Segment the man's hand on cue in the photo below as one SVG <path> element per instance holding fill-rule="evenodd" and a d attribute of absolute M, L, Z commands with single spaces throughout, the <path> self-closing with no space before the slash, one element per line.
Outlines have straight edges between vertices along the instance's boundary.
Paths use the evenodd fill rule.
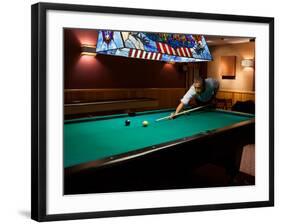
<path fill-rule="evenodd" d="M 169 119 L 175 119 L 177 114 L 178 113 L 173 112 L 173 114 L 172 112 Z"/>
<path fill-rule="evenodd" d="M 176 118 L 178 113 L 183 109 L 184 106 L 185 105 L 181 102 L 176 109 L 176 111 L 172 113 L 171 112 L 170 119 L 172 119 Z"/>

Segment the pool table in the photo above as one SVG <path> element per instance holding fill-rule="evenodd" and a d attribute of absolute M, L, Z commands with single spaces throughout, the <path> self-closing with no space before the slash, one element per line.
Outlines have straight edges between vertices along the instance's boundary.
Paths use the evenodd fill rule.
<path fill-rule="evenodd" d="M 146 180 L 141 182 L 149 189 L 156 185 L 152 180 L 159 179 L 156 183 L 161 183 L 161 178 L 167 180 L 164 189 L 172 187 L 167 182 L 172 183 L 167 178 L 177 176 L 186 175 L 187 170 L 194 166 L 207 161 L 223 164 L 232 173 L 238 170 L 242 146 L 254 142 L 255 124 L 255 119 L 254 115 L 210 108 L 206 108 L 183 115 L 171 120 L 155 121 L 158 119 L 169 115 L 173 110 L 169 109 L 140 112 L 135 114 L 124 114 L 68 120 L 64 121 L 64 155 L 65 193 L 84 193 L 80 183 L 78 188 L 74 182 L 84 183 L 82 185 L 93 186 L 87 188 L 86 192 L 118 191 L 129 190 L 127 183 L 122 186 L 114 187 L 105 190 L 107 186 L 116 186 L 108 179 L 114 179 L 117 183 L 119 176 L 122 181 L 135 178 L 132 189 L 143 189 L 135 183 L 141 180 L 146 176 Z M 89 183 L 94 179 L 94 183 L 108 183 L 94 190 L 93 183 Z M 150 122 L 146 128 L 141 124 L 144 120 Z M 125 120 L 130 120 L 130 125 L 125 125 Z"/>

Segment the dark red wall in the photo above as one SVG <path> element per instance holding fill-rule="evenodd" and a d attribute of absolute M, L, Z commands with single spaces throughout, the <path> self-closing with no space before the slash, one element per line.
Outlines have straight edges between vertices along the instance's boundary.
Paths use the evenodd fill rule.
<path fill-rule="evenodd" d="M 97 32 L 94 30 L 70 29 L 64 29 L 64 62 L 65 88 L 70 89 L 107 88 L 185 88 L 185 76 L 183 72 L 181 72 L 177 64 L 171 64 L 160 62 L 138 59 L 130 59 L 122 57 L 104 55 L 90 56 L 81 55 L 81 44 L 96 44 L 97 36 Z"/>

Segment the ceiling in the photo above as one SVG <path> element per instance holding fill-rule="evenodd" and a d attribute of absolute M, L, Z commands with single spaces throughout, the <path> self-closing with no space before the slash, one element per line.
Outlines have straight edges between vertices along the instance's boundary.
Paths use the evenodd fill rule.
<path fill-rule="evenodd" d="M 222 36 L 216 36 L 204 35 L 204 36 L 206 39 L 208 46 L 214 46 L 223 45 L 232 44 L 245 43 L 255 41 L 255 38 L 249 37 L 240 37 Z"/>

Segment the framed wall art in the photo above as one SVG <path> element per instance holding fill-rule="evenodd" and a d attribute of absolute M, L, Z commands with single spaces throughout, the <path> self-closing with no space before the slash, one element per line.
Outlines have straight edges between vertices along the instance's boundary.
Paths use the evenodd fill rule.
<path fill-rule="evenodd" d="M 144 9 L 46 3 L 38 3 L 32 6 L 32 220 L 44 221 L 154 214 L 255 207 L 270 206 L 274 205 L 274 55 L 274 18 Z"/>

